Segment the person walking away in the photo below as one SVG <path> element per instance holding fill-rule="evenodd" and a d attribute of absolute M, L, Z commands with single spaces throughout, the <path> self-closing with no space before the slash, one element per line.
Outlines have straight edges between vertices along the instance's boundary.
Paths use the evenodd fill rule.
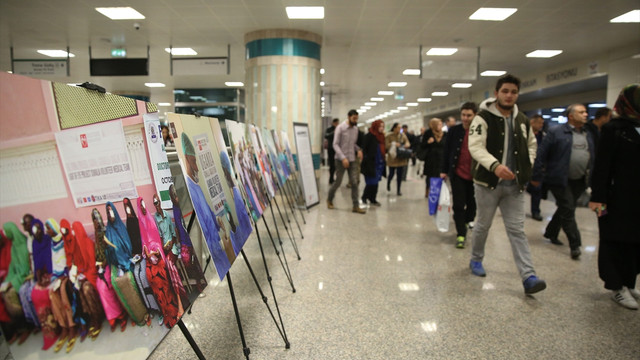
<path fill-rule="evenodd" d="M 542 187 L 540 183 L 538 186 L 533 186 L 530 181 L 527 187 L 527 191 L 530 193 L 531 197 L 530 201 L 531 205 L 531 216 L 534 220 L 539 221 L 543 220 L 540 209 L 540 204 L 542 197 Z M 537 114 L 532 116 L 530 120 L 530 124 L 531 128 L 535 135 L 538 147 L 542 144 L 542 141 L 546 133 L 543 131 L 544 125 L 544 119 L 541 115 Z"/>
<path fill-rule="evenodd" d="M 597 147 L 599 142 L 601 131 L 602 126 L 610 121 L 612 117 L 612 109 L 605 107 L 598 109 L 595 114 L 594 119 L 590 121 L 585 124 L 585 129 L 591 132 L 595 141 L 596 151 L 597 153 Z"/>
<path fill-rule="evenodd" d="M 386 161 L 389 168 L 389 174 L 387 178 L 387 191 L 390 192 L 390 185 L 395 173 L 397 173 L 397 195 L 402 196 L 401 189 L 403 167 L 408 165 L 408 159 L 401 159 L 392 153 L 388 153 Z M 385 148 L 389 152 L 395 146 L 396 148 L 400 147 L 409 148 L 410 146 L 409 142 L 406 136 L 401 133 L 401 129 L 398 123 L 394 123 L 389 134 L 386 135 L 385 140 Z"/>
<path fill-rule="evenodd" d="M 635 310 L 639 308 L 640 292 L 635 288 L 638 273 L 640 275 L 640 240 L 637 223 L 640 218 L 640 186 L 640 168 L 639 164 L 640 154 L 640 84 L 632 84 L 622 90 L 613 109 L 620 116 L 603 126 L 592 177 L 592 192 L 589 207 L 597 213 L 599 229 L 598 271 L 606 289 L 610 290 L 613 301 L 629 309 Z"/>
<path fill-rule="evenodd" d="M 348 170 L 348 175 L 352 184 L 358 184 L 357 161 L 362 160 L 362 152 L 356 143 L 358 136 L 357 121 L 358 123 L 358 113 L 355 109 L 348 112 L 348 119 L 336 127 L 333 144 L 333 147 L 335 151 L 336 180 L 329 190 L 327 204 L 328 209 L 334 209 L 333 201 L 336 191 L 341 185 L 344 172 Z M 362 214 L 366 213 L 365 209 L 360 208 L 358 200 L 358 191 L 357 186 L 351 186 L 351 196 L 353 205 L 352 212 Z"/>
<path fill-rule="evenodd" d="M 325 132 L 325 139 L 327 142 L 328 158 L 329 170 L 330 174 L 329 181 L 329 185 L 333 184 L 336 168 L 334 160 L 335 155 L 335 151 L 332 146 L 334 138 L 335 130 L 340 120 L 336 118 L 332 120 L 332 125 L 327 128 Z"/>
<path fill-rule="evenodd" d="M 469 150 L 473 159 L 472 168 L 476 198 L 477 203 L 483 205 L 478 207 L 476 222 L 473 230 L 472 239 L 473 248 L 470 263 L 471 272 L 477 276 L 487 276 L 482 264 L 486 241 L 497 207 L 500 207 L 507 235 L 511 245 L 515 262 L 522 280 L 525 294 L 533 294 L 546 289 L 546 282 L 536 276 L 529 246 L 524 230 L 524 199 L 523 190 L 526 183 L 530 180 L 531 170 L 537 147 L 535 138 L 525 115 L 518 111 L 517 102 L 521 80 L 510 74 L 505 74 L 497 80 L 494 94 L 495 98 L 489 98 L 481 103 L 479 112 L 474 118 L 469 130 Z"/>
<path fill-rule="evenodd" d="M 368 133 L 363 138 L 363 143 L 362 147 L 363 153 L 363 158 L 361 166 L 361 171 L 365 178 L 365 187 L 361 198 L 363 203 L 369 202 L 375 206 L 382 206 L 376 199 L 379 181 L 381 180 L 382 176 L 386 176 L 385 172 L 386 168 L 384 159 L 385 149 L 384 122 L 381 120 L 377 120 L 372 123 Z"/>
<path fill-rule="evenodd" d="M 453 216 L 456 227 L 457 236 L 456 239 L 456 247 L 460 249 L 464 249 L 468 225 L 471 229 L 476 213 L 476 204 L 474 194 L 473 179 L 471 171 L 471 164 L 472 160 L 468 145 L 469 131 L 470 124 L 477 112 L 477 105 L 472 102 L 467 102 L 462 105 L 460 112 L 462 123 L 454 126 L 450 128 L 444 145 L 444 150 L 440 177 L 445 180 L 449 177 L 451 183 L 453 203 Z"/>
<path fill-rule="evenodd" d="M 577 260 L 581 254 L 581 236 L 575 218 L 575 211 L 578 199 L 589 185 L 589 175 L 592 170 L 595 153 L 594 140 L 591 133 L 583 129 L 589 115 L 584 105 L 578 104 L 572 104 L 567 109 L 568 122 L 550 129 L 538 149 L 532 177 L 531 185 L 535 187 L 540 186 L 540 180 L 544 181 L 545 185 L 552 193 L 556 200 L 557 209 L 546 228 L 544 237 L 550 239 L 551 243 L 558 245 L 562 245 L 558 238 L 561 227 L 569 241 L 571 258 Z"/>

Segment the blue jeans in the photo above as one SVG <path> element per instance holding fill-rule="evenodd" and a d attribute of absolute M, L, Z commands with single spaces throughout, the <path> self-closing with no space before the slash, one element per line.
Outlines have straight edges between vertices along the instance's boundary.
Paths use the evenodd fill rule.
<path fill-rule="evenodd" d="M 493 190 L 474 183 L 476 201 L 478 205 L 476 220 L 472 235 L 472 253 L 471 260 L 482 262 L 488 233 L 493 221 L 496 209 L 500 208 L 507 235 L 510 242 L 515 263 L 523 281 L 535 274 L 529 245 L 524 230 L 525 213 L 524 208 L 524 196 L 517 185 L 504 185 L 500 184 Z"/>

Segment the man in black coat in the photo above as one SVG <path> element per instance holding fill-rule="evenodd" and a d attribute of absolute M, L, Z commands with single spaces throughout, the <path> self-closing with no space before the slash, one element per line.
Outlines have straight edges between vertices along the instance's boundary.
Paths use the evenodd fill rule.
<path fill-rule="evenodd" d="M 335 129 L 339 122 L 339 119 L 335 118 L 332 122 L 332 125 L 327 128 L 325 132 L 325 139 L 327 143 L 329 169 L 330 173 L 329 184 L 333 184 L 334 180 L 335 171 L 336 171 L 334 158 L 335 156 L 335 151 L 332 146 L 334 138 Z"/>

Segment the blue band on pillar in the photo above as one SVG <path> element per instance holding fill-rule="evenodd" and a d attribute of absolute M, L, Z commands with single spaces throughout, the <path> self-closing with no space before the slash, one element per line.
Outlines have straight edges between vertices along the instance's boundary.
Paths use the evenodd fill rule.
<path fill-rule="evenodd" d="M 320 44 L 307 40 L 287 38 L 269 38 L 265 39 L 260 39 L 252 41 L 246 44 L 246 59 L 249 59 L 261 56 L 300 56 L 320 60 Z"/>

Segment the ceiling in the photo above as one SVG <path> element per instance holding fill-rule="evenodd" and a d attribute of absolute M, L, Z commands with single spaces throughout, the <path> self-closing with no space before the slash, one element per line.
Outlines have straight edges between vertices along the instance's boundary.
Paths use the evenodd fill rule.
<path fill-rule="evenodd" d="M 71 77 L 47 79 L 66 83 L 90 81 L 105 87 L 108 91 L 150 93 L 153 102 L 173 102 L 172 89 L 177 88 L 224 88 L 224 81 L 244 81 L 244 34 L 250 31 L 273 28 L 287 28 L 311 31 L 322 36 L 322 66 L 326 71 L 322 78 L 327 101 L 331 98 L 331 112 L 328 116 L 343 117 L 349 109 L 360 107 L 380 90 L 389 90 L 387 83 L 391 81 L 407 81 L 402 102 L 389 96 L 360 118 L 366 119 L 428 95 L 437 90 L 447 90 L 452 97 L 494 84 L 495 78 L 478 78 L 471 89 L 451 89 L 451 80 L 428 80 L 402 75 L 403 69 L 419 67 L 419 47 L 454 47 L 480 50 L 479 70 L 505 70 L 520 76 L 541 72 L 545 69 L 586 59 L 595 54 L 605 54 L 619 48 L 640 43 L 640 24 L 609 24 L 610 19 L 634 9 L 640 8 L 638 0 L 490 0 L 484 1 L 454 0 L 154 0 L 0 0 L 0 70 L 11 70 L 10 50 L 13 46 L 14 58 L 46 58 L 36 53 L 36 49 L 64 49 L 68 46 L 76 56 L 71 61 Z M 229 44 L 231 69 L 230 75 L 202 76 L 169 76 L 170 58 L 163 49 L 170 46 L 195 48 L 199 56 L 226 56 Z M 150 75 L 143 77 L 89 77 L 88 46 L 95 57 L 109 57 L 111 48 L 125 47 L 129 57 L 144 57 L 150 45 Z M 325 5 L 325 20 L 288 20 L 284 8 L 291 5 Z M 469 16 L 480 7 L 516 7 L 518 11 L 503 22 L 468 20 Z M 111 20 L 97 12 L 95 7 L 131 6 L 146 16 L 144 20 Z M 537 49 L 562 49 L 564 53 L 549 59 L 526 58 L 525 54 Z M 167 88 L 146 88 L 144 82 L 163 82 Z M 133 29 L 136 22 L 140 24 L 140 30 Z"/>

